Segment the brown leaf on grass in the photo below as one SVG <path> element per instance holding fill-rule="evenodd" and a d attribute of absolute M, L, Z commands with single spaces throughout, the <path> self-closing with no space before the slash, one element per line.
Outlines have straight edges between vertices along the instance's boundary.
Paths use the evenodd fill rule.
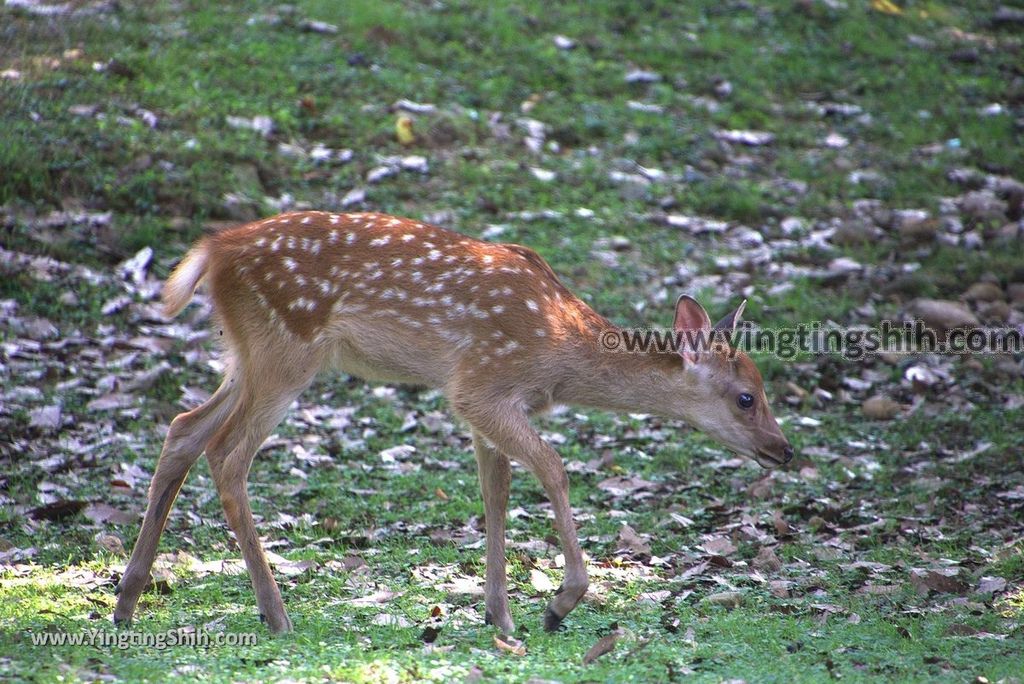
<path fill-rule="evenodd" d="M 887 397 L 876 395 L 864 401 L 862 405 L 862 411 L 865 417 L 874 420 L 890 420 L 900 414 L 902 410 L 902 406 L 897 402 Z"/>
<path fill-rule="evenodd" d="M 340 563 L 344 570 L 351 572 L 359 572 L 369 567 L 365 560 L 359 556 L 351 555 L 343 557 Z"/>
<path fill-rule="evenodd" d="M 287 576 L 292 577 L 298 576 L 309 570 L 316 568 L 317 564 L 315 560 L 308 560 L 292 561 L 271 551 L 266 551 L 267 560 L 279 572 Z"/>
<path fill-rule="evenodd" d="M 115 535 L 101 532 L 95 536 L 96 545 L 115 555 L 123 557 L 127 555 L 121 539 Z"/>
<path fill-rule="evenodd" d="M 730 610 L 739 607 L 743 601 L 743 597 L 741 593 L 728 591 L 726 592 L 721 592 L 709 595 L 703 600 L 709 604 L 722 606 Z"/>
<path fill-rule="evenodd" d="M 628 525 L 623 525 L 620 529 L 618 540 L 620 548 L 628 549 L 634 556 L 651 556 L 651 551 L 649 543 L 632 528 Z"/>
<path fill-rule="evenodd" d="M 753 482 L 747 489 L 747 493 L 751 498 L 759 500 L 767 499 L 771 494 L 774 484 L 774 477 L 770 475 Z"/>
<path fill-rule="evenodd" d="M 124 511 L 102 502 L 89 504 L 84 510 L 83 513 L 88 519 L 97 524 L 112 523 L 120 525 L 131 524 L 137 521 L 137 515 Z"/>
<path fill-rule="evenodd" d="M 120 473 L 112 478 L 110 483 L 112 487 L 116 487 L 130 489 L 135 489 L 137 484 L 148 483 L 151 479 L 151 475 L 147 472 L 135 464 L 128 464 L 122 463 Z"/>
<path fill-rule="evenodd" d="M 726 556 L 736 552 L 737 548 L 728 537 L 721 536 L 717 536 L 706 541 L 699 547 L 706 552 L 713 555 Z"/>
<path fill-rule="evenodd" d="M 683 580 L 692 578 L 701 574 L 706 571 L 710 564 L 708 561 L 703 561 L 688 568 L 678 575 L 677 579 Z"/>
<path fill-rule="evenodd" d="M 431 644 L 436 641 L 441 632 L 441 626 L 433 624 L 428 624 L 423 630 L 420 635 L 420 640 L 427 644 Z"/>
<path fill-rule="evenodd" d="M 616 476 L 606 479 L 597 484 L 597 487 L 615 496 L 623 496 L 631 494 L 641 490 L 648 490 L 656 488 L 656 484 L 638 477 L 631 477 Z"/>
<path fill-rule="evenodd" d="M 784 518 L 781 511 L 777 510 L 773 514 L 773 525 L 777 535 L 782 536 L 791 534 L 793 531 L 791 526 Z"/>
<path fill-rule="evenodd" d="M 959 571 L 956 567 L 938 570 L 912 569 L 910 573 L 910 581 L 919 595 L 926 595 L 930 592 L 963 594 L 969 592 L 969 585 L 957 577 Z"/>
<path fill-rule="evenodd" d="M 70 500 L 62 499 L 41 506 L 30 509 L 27 514 L 31 518 L 35 520 L 47 520 L 52 521 L 61 520 L 76 514 L 87 506 L 87 502 L 80 500 Z"/>
<path fill-rule="evenodd" d="M 768 572 L 776 572 L 782 569 L 782 564 L 771 547 L 762 547 L 755 558 L 752 562 L 753 566 L 760 570 Z"/>
<path fill-rule="evenodd" d="M 597 640 L 584 656 L 582 661 L 583 665 L 587 665 L 604 655 L 614 650 L 623 633 L 620 629 L 615 629 L 613 632 Z"/>
<path fill-rule="evenodd" d="M 380 604 L 388 602 L 401 595 L 401 592 L 393 592 L 386 590 L 380 590 L 368 595 L 344 601 L 350 605 L 361 607 L 366 607 Z"/>
<path fill-rule="evenodd" d="M 493 639 L 496 647 L 501 651 L 518 656 L 524 656 L 526 653 L 525 645 L 520 641 L 512 637 L 504 636 L 494 635 Z"/>

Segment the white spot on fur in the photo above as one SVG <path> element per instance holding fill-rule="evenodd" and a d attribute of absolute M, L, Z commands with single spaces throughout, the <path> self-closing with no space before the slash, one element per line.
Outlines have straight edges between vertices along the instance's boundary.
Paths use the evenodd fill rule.
<path fill-rule="evenodd" d="M 422 322 L 408 316 L 400 316 L 399 321 L 406 325 L 418 329 L 423 327 Z"/>
<path fill-rule="evenodd" d="M 297 269 L 298 265 L 296 261 L 290 257 L 286 257 L 282 260 L 282 264 L 290 271 L 294 271 Z"/>
<path fill-rule="evenodd" d="M 510 340 L 501 347 L 495 351 L 495 354 L 499 356 L 504 356 L 509 354 L 519 348 L 521 346 L 514 340 Z"/>
<path fill-rule="evenodd" d="M 385 235 L 384 236 L 371 240 L 369 244 L 373 247 L 381 247 L 387 245 L 390 241 L 391 235 Z"/>
<path fill-rule="evenodd" d="M 264 247 L 266 243 L 266 239 L 263 237 L 261 237 L 256 240 L 254 244 L 258 247 Z"/>
<path fill-rule="evenodd" d="M 353 232 L 348 232 L 346 236 L 346 243 L 350 245 L 354 243 L 356 240 L 356 234 Z"/>
<path fill-rule="evenodd" d="M 403 242 L 407 242 L 411 241 L 415 239 L 415 235 L 410 233 L 409 233 L 402 235 L 402 240 Z"/>
<path fill-rule="evenodd" d="M 491 311 L 495 314 L 499 314 L 503 313 L 504 309 L 504 306 L 500 305 L 496 305 L 491 308 Z"/>
<path fill-rule="evenodd" d="M 483 263 L 487 264 L 491 264 L 493 261 L 493 256 L 486 254 L 488 255 L 484 255 L 482 259 Z"/>
<path fill-rule="evenodd" d="M 307 216 L 305 216 L 301 221 L 302 224 L 307 224 L 311 223 L 311 217 Z"/>
<path fill-rule="evenodd" d="M 534 334 L 538 337 L 546 337 L 546 331 L 543 329 L 536 329 Z"/>
<path fill-rule="evenodd" d="M 530 299 L 524 301 L 528 309 L 534 312 L 538 312 L 539 308 L 537 304 L 534 300 Z"/>
<path fill-rule="evenodd" d="M 315 300 L 305 298 L 301 296 L 289 303 L 288 310 L 303 309 L 308 311 L 312 311 L 316 308 L 317 304 Z"/>

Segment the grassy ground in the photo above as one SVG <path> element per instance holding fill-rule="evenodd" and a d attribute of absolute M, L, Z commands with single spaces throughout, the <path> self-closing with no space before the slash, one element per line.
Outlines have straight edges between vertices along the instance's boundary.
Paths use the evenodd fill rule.
<path fill-rule="evenodd" d="M 24 320 L 48 320 L 71 345 L 33 350 L 23 340 L 52 336 L 36 327 L 1 326 L 0 464 L 0 676 L 21 680 L 162 680 L 169 672 L 215 680 L 520 681 L 819 680 L 1024 678 L 1023 384 L 1002 359 L 950 359 L 950 382 L 915 398 L 900 380 L 913 359 L 851 363 L 838 359 L 760 360 L 779 414 L 801 456 L 790 469 L 766 476 L 680 426 L 649 417 L 565 412 L 541 423 L 574 471 L 572 500 L 594 580 L 591 593 L 558 634 L 544 634 L 540 616 L 560 573 L 546 502 L 537 483 L 517 470 L 510 527 L 513 612 L 526 655 L 503 652 L 482 620 L 481 507 L 468 440 L 434 392 L 376 390 L 343 378 L 324 377 L 304 398 L 253 466 L 250 489 L 262 534 L 272 551 L 296 633 L 272 640 L 258 622 L 248 579 L 209 562 L 237 558 L 204 463 L 191 474 L 169 523 L 156 585 L 140 603 L 135 629 L 153 634 L 191 626 L 212 634 L 255 632 L 257 645 L 155 648 L 33 646 L 33 634 L 109 630 L 113 587 L 130 549 L 166 423 L 191 400 L 181 388 L 210 391 L 216 383 L 206 340 L 177 341 L 141 355 L 130 340 L 153 329 L 137 306 L 104 308 L 124 291 L 119 281 L 66 272 L 49 280 L 9 264 L 0 273 L 0 298 Z M 1022 243 L 908 245 L 895 238 L 846 240 L 825 257 L 807 230 L 785 255 L 785 264 L 812 267 L 840 255 L 880 269 L 839 283 L 771 270 L 771 262 L 726 268 L 724 285 L 701 279 L 741 252 L 727 237 L 687 235 L 665 221 L 665 214 L 698 215 L 779 237 L 791 217 L 817 229 L 849 218 L 857 200 L 878 199 L 885 208 L 939 210 L 941 199 L 965 192 L 951 169 L 1023 178 L 1021 45 L 1011 28 L 990 22 L 997 3 L 905 2 L 897 15 L 857 2 L 600 2 L 571 5 L 535 2 L 299 2 L 289 9 L 262 3 L 157 3 L 47 18 L 0 6 L 0 69 L 18 72 L 0 81 L 0 246 L 105 272 L 146 245 L 155 249 L 154 274 L 160 278 L 201 231 L 298 205 L 341 210 L 351 189 L 366 189 L 362 207 L 433 220 L 473 235 L 493 235 L 535 247 L 582 297 L 621 324 L 666 324 L 675 290 L 699 289 L 714 316 L 748 290 L 748 316 L 766 326 L 805 321 L 865 322 L 860 309 L 870 301 L 875 317 L 896 316 L 914 295 L 955 299 L 978 278 L 1024 282 Z M 911 409 L 895 422 L 868 421 L 853 377 L 895 394 Z M 162 361 L 170 364 L 127 405 L 100 407 L 91 401 Z M 383 155 L 424 155 L 430 169 L 365 182 Z M 393 104 L 402 98 L 438 106 L 414 115 L 415 143 L 398 144 Z M 771 132 L 770 146 L 724 146 L 713 133 L 735 129 Z M 582 657 L 600 636 L 622 632 L 615 651 L 583 666 Z M 64 417 L 56 430 L 39 427 L 32 411 L 57 401 Z M 546 124 L 539 154 L 524 146 L 525 116 Z M 231 126 L 227 117 L 271 117 L 270 135 Z M 319 162 L 304 154 L 316 145 L 353 151 L 351 159 Z M 834 402 L 799 398 L 786 384 L 833 389 Z M 303 29 L 307 18 L 336 24 L 337 34 Z M 54 211 L 86 212 L 92 221 L 53 220 Z M 398 443 L 417 447 L 414 455 L 380 456 Z M 629 543 L 623 524 L 646 537 L 649 548 Z M 629 248 L 613 252 L 601 239 L 626 237 Z M 628 82 L 637 69 L 657 74 L 655 82 Z M 572 51 L 555 46 L 556 33 L 577 41 Z M 558 174 L 546 183 L 531 168 Z M 824 145 L 830 133 L 849 144 Z"/>

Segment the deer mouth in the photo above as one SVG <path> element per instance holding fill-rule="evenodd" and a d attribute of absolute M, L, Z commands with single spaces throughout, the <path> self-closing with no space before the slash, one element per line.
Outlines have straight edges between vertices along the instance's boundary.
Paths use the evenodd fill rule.
<path fill-rule="evenodd" d="M 763 469 L 772 469 L 784 465 L 786 461 L 779 457 L 765 450 L 757 450 L 754 454 L 754 459 Z"/>

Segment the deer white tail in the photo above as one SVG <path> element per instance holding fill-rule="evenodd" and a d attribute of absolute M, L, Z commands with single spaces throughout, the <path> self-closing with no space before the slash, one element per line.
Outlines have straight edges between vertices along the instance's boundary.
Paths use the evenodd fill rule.
<path fill-rule="evenodd" d="M 165 283 L 162 293 L 162 298 L 165 316 L 171 318 L 175 316 L 188 304 L 201 280 L 205 277 L 208 267 L 209 255 L 207 242 L 203 241 L 190 250 Z"/>

